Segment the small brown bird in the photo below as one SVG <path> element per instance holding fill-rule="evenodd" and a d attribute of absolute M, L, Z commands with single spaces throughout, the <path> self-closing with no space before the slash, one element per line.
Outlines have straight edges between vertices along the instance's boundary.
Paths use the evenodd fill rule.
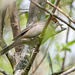
<path fill-rule="evenodd" d="M 42 31 L 45 25 L 46 21 L 45 19 L 44 21 L 40 21 L 36 23 L 35 23 L 32 25 L 27 27 L 22 31 L 13 39 L 15 41 L 13 43 L 6 47 L 2 50 L 0 51 L 0 55 L 2 55 L 14 47 L 19 45 L 22 44 L 26 44 L 30 46 L 34 46 L 38 40 L 38 39 L 35 38 L 38 37 L 38 36 Z"/>
<path fill-rule="evenodd" d="M 2 50 L 0 51 L 0 55 L 2 55 L 14 47 L 15 47 L 21 44 L 26 44 L 33 47 L 33 46 L 37 44 L 37 41 L 40 39 L 38 38 L 39 36 L 37 35 L 41 34 L 42 31 L 47 21 L 47 18 L 46 20 L 40 21 L 36 23 L 35 23 L 32 25 L 27 27 L 22 31 L 13 39 L 15 41 L 13 43 L 6 47 Z M 57 20 L 53 18 L 54 21 L 58 21 Z"/>

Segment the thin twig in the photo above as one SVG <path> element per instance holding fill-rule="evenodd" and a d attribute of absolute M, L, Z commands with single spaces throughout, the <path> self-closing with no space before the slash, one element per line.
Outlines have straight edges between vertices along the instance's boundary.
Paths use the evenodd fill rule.
<path fill-rule="evenodd" d="M 61 75 L 66 75 L 70 73 L 75 71 L 75 67 L 72 67 L 72 68 L 60 74 Z"/>
<path fill-rule="evenodd" d="M 0 68 L 0 72 L 4 74 L 5 75 L 12 75 L 8 73 L 1 69 Z"/>
<path fill-rule="evenodd" d="M 75 24 L 75 22 L 70 16 L 63 12 L 63 10 L 62 10 L 58 7 L 54 5 L 47 0 L 46 2 L 50 5 L 57 9 L 57 10 L 63 14 L 71 21 Z"/>
<path fill-rule="evenodd" d="M 4 22 L 7 10 L 7 8 L 6 6 L 2 12 L 2 17 L 1 15 L 2 20 L 1 25 L 2 25 L 1 29 L 2 27 L 1 31 L 2 37 L 3 35 L 3 31 L 5 23 L 6 22 Z"/>
<path fill-rule="evenodd" d="M 13 36 L 13 37 L 17 36 L 17 34 L 21 31 L 19 23 L 18 15 L 17 11 L 16 2 L 15 0 L 12 4 L 10 4 L 8 9 L 10 18 L 10 23 L 12 28 Z M 21 51 L 22 47 L 22 45 L 17 46 L 19 47 L 15 47 L 15 55 L 14 56 L 16 57 L 14 63 L 12 63 L 14 69 L 17 59 L 18 60 L 19 60 L 20 54 L 18 56 L 17 53 Z M 12 62 L 14 60 L 13 58 Z"/>
<path fill-rule="evenodd" d="M 66 49 L 64 53 L 64 58 L 62 64 L 61 70 L 64 70 L 65 63 L 66 57 Z M 68 40 L 69 30 L 69 26 L 67 30 L 66 42 L 67 44 Z"/>
<path fill-rule="evenodd" d="M 53 75 L 53 69 L 52 62 L 49 52 L 48 54 L 50 59 L 50 64 L 52 73 Z M 55 4 L 57 7 L 58 5 L 60 1 L 61 0 L 57 0 Z M 56 10 L 56 8 L 53 8 L 52 13 L 54 14 Z M 51 14 L 50 17 L 52 18 Z M 48 0 L 46 0 L 46 1 L 47 1 Z M 51 19 L 50 18 L 50 20 L 51 20 Z"/>
<path fill-rule="evenodd" d="M 59 17 L 55 15 L 52 15 L 55 17 L 66 24 L 68 26 L 74 30 L 75 30 L 75 28 L 72 26 L 67 22 Z"/>
<path fill-rule="evenodd" d="M 51 70 L 52 75 L 53 73 L 53 66 L 51 57 L 49 51 L 48 53 L 49 63 Z"/>
<path fill-rule="evenodd" d="M 60 1 L 61 0 L 57 0 L 55 4 L 57 7 L 58 5 Z M 56 10 L 56 8 L 53 8 L 52 12 L 53 14 Z M 48 0 L 46 0 L 46 1 L 47 1 Z"/>
<path fill-rule="evenodd" d="M 75 28 L 72 26 L 67 22 L 56 15 L 52 13 L 45 8 L 40 5 L 37 3 L 32 1 L 35 5 L 48 13 L 53 16 L 60 20 L 66 24 L 71 28 L 74 30 L 75 30 Z"/>
<path fill-rule="evenodd" d="M 62 68 L 60 69 L 64 70 L 65 61 L 67 52 L 66 49 L 64 53 L 64 58 L 62 64 Z M 68 42 L 69 34 L 69 32 L 70 28 L 68 26 L 66 38 L 66 44 Z M 69 16 L 73 15 L 72 14 L 72 2 L 70 5 L 70 9 Z M 69 24 L 71 24 L 71 21 L 69 19 Z"/>

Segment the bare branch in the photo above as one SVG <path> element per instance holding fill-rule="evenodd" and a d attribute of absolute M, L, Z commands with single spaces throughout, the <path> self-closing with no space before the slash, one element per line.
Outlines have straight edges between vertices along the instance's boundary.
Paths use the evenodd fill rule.
<path fill-rule="evenodd" d="M 16 1 L 14 1 L 14 2 L 10 4 L 8 9 L 10 18 L 10 23 L 12 28 L 13 36 L 13 37 L 17 36 L 18 32 L 19 34 L 21 30 L 20 28 L 18 16 L 16 4 Z M 16 56 L 14 63 L 13 62 L 14 59 L 12 59 L 12 61 L 13 69 L 15 66 L 16 63 L 17 65 L 16 60 L 18 62 L 20 55 L 21 54 L 16 54 L 21 51 L 22 47 L 22 45 L 17 46 L 19 47 L 15 47 L 15 58 Z M 12 58 L 13 58 L 13 57 L 12 56 Z"/>
<path fill-rule="evenodd" d="M 75 71 L 75 67 L 72 67 L 72 68 L 58 75 L 66 75 L 70 73 Z"/>
<path fill-rule="evenodd" d="M 49 65 L 51 69 L 51 73 L 53 74 L 53 66 L 51 57 L 49 51 L 47 56 L 49 61 Z"/>
<path fill-rule="evenodd" d="M 57 10 L 63 14 L 71 21 L 75 24 L 75 20 L 74 22 L 73 19 L 69 16 L 62 11 L 64 10 L 62 10 L 58 7 L 54 5 L 47 0 L 46 2 L 50 5 L 57 9 Z"/>
<path fill-rule="evenodd" d="M 55 4 L 57 7 L 58 5 L 60 1 L 61 0 L 57 0 Z M 53 8 L 52 12 L 54 13 L 56 10 L 56 8 Z M 47 0 L 46 1 L 47 3 Z"/>
<path fill-rule="evenodd" d="M 65 49 L 64 51 L 64 58 L 62 64 L 61 70 L 64 70 L 65 63 L 67 51 Z M 66 44 L 68 42 L 69 34 L 70 30 L 69 32 L 70 28 L 68 26 L 67 30 L 66 39 Z M 70 9 L 69 16 L 73 15 L 72 14 L 72 2 L 70 5 Z M 71 24 L 71 21 L 69 19 L 69 24 Z"/>
<path fill-rule="evenodd" d="M 55 15 L 52 15 L 55 17 L 66 24 L 67 25 L 74 30 L 75 30 L 75 28 L 72 26 L 70 24 L 59 17 Z"/>

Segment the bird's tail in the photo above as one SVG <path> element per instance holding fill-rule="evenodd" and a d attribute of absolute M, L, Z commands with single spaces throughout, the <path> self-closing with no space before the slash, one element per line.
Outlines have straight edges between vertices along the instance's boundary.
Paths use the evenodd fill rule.
<path fill-rule="evenodd" d="M 4 54 L 16 46 L 20 44 L 20 40 L 18 40 L 16 41 L 11 44 L 0 51 L 0 55 L 3 55 Z"/>

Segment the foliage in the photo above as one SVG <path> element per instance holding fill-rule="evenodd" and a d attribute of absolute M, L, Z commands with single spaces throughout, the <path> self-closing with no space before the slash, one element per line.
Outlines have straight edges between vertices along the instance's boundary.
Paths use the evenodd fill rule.
<path fill-rule="evenodd" d="M 67 50 L 65 51 L 71 52 L 71 49 L 68 47 L 74 44 L 75 42 L 75 40 L 68 42 L 65 44 L 62 43 L 61 45 L 57 43 L 55 44 L 56 48 L 56 56 L 54 57 L 57 62 L 59 62 L 59 65 L 61 61 L 62 62 L 63 61 L 63 57 L 60 56 L 62 55 L 60 55 L 62 51 Z"/>

